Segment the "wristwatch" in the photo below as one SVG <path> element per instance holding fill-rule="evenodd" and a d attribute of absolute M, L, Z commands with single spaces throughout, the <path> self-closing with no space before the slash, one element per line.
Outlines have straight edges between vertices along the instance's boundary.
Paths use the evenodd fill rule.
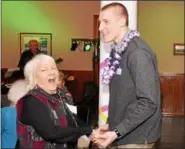
<path fill-rule="evenodd" d="M 117 135 L 118 139 L 122 138 L 121 137 L 121 136 L 120 132 L 116 129 L 114 129 L 114 131 Z"/>

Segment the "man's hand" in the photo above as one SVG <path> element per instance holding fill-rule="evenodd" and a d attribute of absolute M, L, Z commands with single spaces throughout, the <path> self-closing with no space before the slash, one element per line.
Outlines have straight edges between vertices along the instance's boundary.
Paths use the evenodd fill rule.
<path fill-rule="evenodd" d="M 101 125 L 98 129 L 99 132 L 104 132 L 109 130 L 109 125 L 107 124 L 103 124 L 105 125 Z"/>
<path fill-rule="evenodd" d="M 113 131 L 109 131 L 102 133 L 98 136 L 96 136 L 96 140 L 93 142 L 99 146 L 102 146 L 100 147 L 105 148 L 112 144 L 117 138 L 117 134 Z"/>
<path fill-rule="evenodd" d="M 97 129 L 93 130 L 93 131 L 89 138 L 90 138 L 90 140 L 94 143 L 92 144 L 96 146 L 96 148 L 103 148 L 101 146 L 95 143 L 97 141 L 97 137 L 98 139 L 100 134 L 100 131 Z M 103 139 L 99 139 L 99 141 L 99 142 L 103 142 L 104 140 Z"/>
<path fill-rule="evenodd" d="M 106 125 L 102 126 L 99 128 L 95 130 L 94 129 L 92 135 L 91 133 L 90 139 L 92 140 L 94 144 L 98 145 L 98 147 L 105 148 L 107 147 L 114 142 L 117 138 L 117 134 L 113 131 L 107 131 L 108 129 L 108 125 L 104 126 Z"/>
<path fill-rule="evenodd" d="M 109 130 L 109 125 L 107 124 L 103 125 L 102 125 L 98 128 L 93 130 L 93 131 L 90 137 L 93 142 L 94 142 L 94 139 L 95 141 L 97 137 L 101 134 Z"/>

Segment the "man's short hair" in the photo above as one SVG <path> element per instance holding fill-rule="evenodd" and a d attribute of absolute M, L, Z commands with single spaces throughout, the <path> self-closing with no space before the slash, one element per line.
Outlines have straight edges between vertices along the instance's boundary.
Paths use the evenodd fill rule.
<path fill-rule="evenodd" d="M 29 45 L 34 42 L 37 43 L 39 42 L 36 40 L 30 40 L 29 43 Z"/>
<path fill-rule="evenodd" d="M 121 16 L 124 16 L 126 20 L 126 25 L 127 27 L 129 23 L 128 18 L 128 12 L 126 8 L 123 4 L 117 2 L 113 2 L 113 3 L 108 4 L 102 7 L 101 10 L 102 11 L 106 10 L 110 8 L 116 8 L 116 13 Z"/>

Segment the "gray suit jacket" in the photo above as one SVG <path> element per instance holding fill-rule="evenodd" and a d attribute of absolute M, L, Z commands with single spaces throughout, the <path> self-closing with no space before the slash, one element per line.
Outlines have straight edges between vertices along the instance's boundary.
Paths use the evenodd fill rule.
<path fill-rule="evenodd" d="M 111 130 L 117 129 L 120 133 L 123 136 L 115 142 L 119 145 L 128 144 L 142 144 L 147 142 L 150 143 L 154 142 L 160 137 L 161 127 L 161 112 L 160 89 L 160 83 L 158 73 L 157 62 L 156 57 L 154 53 L 151 49 L 143 40 L 138 37 L 134 37 L 126 49 L 122 56 L 122 59 L 120 65 L 122 70 L 121 74 L 115 74 L 111 80 L 110 85 L 110 90 L 109 113 L 108 122 Z"/>

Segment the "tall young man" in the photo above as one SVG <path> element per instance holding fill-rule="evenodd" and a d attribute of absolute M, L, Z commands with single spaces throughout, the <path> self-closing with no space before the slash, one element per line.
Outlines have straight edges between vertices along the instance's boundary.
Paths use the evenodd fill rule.
<path fill-rule="evenodd" d="M 105 85 L 109 85 L 110 95 L 108 121 L 106 125 L 102 126 L 98 129 L 98 133 L 94 133 L 91 137 L 94 142 L 102 147 L 106 147 L 110 145 L 122 148 L 152 148 L 160 136 L 161 130 L 161 112 L 160 89 L 160 83 L 158 74 L 157 61 L 155 54 L 152 50 L 139 36 L 140 36 L 139 32 L 129 29 L 128 24 L 128 12 L 124 5 L 114 2 L 105 6 L 101 9 L 99 17 L 100 23 L 99 30 L 102 35 L 103 42 L 113 42 L 111 48 L 110 57 L 105 60 L 106 65 L 101 71 L 102 78 L 101 82 Z"/>

